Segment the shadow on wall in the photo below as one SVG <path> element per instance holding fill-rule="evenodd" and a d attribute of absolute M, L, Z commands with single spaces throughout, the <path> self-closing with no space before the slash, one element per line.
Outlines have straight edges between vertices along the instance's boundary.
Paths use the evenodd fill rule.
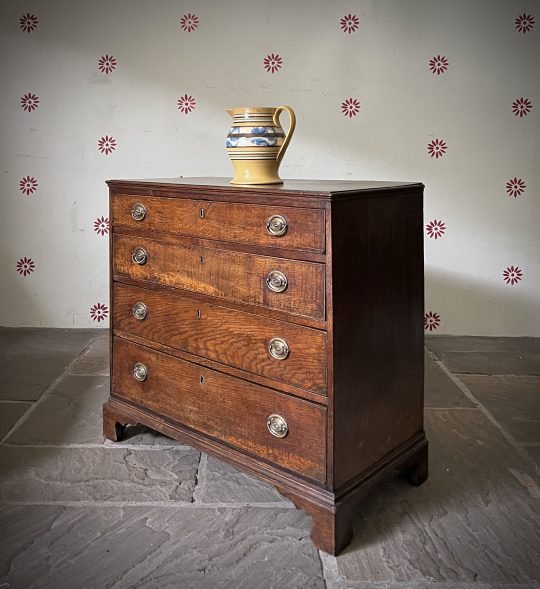
<path fill-rule="evenodd" d="M 471 335 L 471 318 L 481 316 L 481 321 L 475 323 L 482 326 L 483 330 L 474 329 L 475 335 L 498 336 L 536 336 L 540 329 L 540 307 L 533 297 L 524 296 L 520 291 L 520 283 L 509 285 L 502 281 L 502 276 L 500 283 L 477 279 L 473 276 L 446 272 L 442 269 L 426 265 L 425 270 L 425 312 L 431 311 L 440 315 L 440 325 L 437 329 L 427 333 L 466 335 Z M 452 331 L 445 330 L 445 325 L 453 325 Z M 437 301 L 436 307 L 431 307 L 433 301 Z"/>
<path fill-rule="evenodd" d="M 40 303 L 40 299 L 38 294 L 35 289 L 26 284 L 23 284 L 19 281 L 15 280 L 9 286 L 5 283 L 0 290 L 0 299 L 5 309 L 2 320 L 0 324 L 5 327 L 26 327 L 49 326 L 44 320 L 46 313 L 44 309 L 44 305 Z M 24 309 L 24 316 L 21 322 L 21 316 L 14 316 L 14 309 Z M 6 269 L 4 276 L 8 274 Z"/>
<path fill-rule="evenodd" d="M 0 326 L 11 327 L 77 328 L 82 329 L 107 329 L 109 325 L 108 308 L 105 320 L 86 322 L 86 318 L 90 313 L 90 304 L 83 306 L 82 312 L 72 288 L 66 288 L 67 297 L 60 309 L 59 303 L 55 301 L 56 293 L 53 286 L 47 285 L 47 293 L 40 292 L 39 287 L 33 280 L 33 276 L 23 278 L 16 279 L 10 284 L 6 282 L 0 285 L 0 301 L 2 301 L 3 311 L 0 321 Z M 109 308 L 108 294 L 103 302 Z M 0 274 L 8 275 L 9 271 L 1 269 Z M 86 317 L 82 316 L 84 311 Z"/>

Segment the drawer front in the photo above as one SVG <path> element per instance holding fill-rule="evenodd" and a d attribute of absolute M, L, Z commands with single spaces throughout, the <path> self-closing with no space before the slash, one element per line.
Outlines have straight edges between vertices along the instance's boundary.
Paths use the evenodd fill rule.
<path fill-rule="evenodd" d="M 323 264 L 284 259 L 202 247 L 182 245 L 173 241 L 167 242 L 119 234 L 113 236 L 113 256 L 114 272 L 136 279 L 158 283 L 231 300 L 268 307 L 322 320 L 325 316 L 325 280 Z M 276 270 L 286 278 L 286 288 L 281 292 L 275 292 L 267 285 L 267 278 L 275 275 Z M 137 248 L 144 250 L 143 263 L 139 264 L 133 261 L 133 255 Z"/>
<path fill-rule="evenodd" d="M 165 417 L 285 468 L 320 482 L 325 482 L 326 422 L 326 409 L 313 403 L 299 399 L 193 364 L 127 341 L 116 337 L 113 346 L 113 393 L 130 401 L 141 405 Z M 281 438 L 276 437 L 268 430 L 267 421 L 271 415 L 277 415 L 284 419 L 288 428 L 287 434 Z M 143 364 L 146 370 L 145 381 L 139 381 L 134 376 L 134 368 L 137 363 L 139 379 L 144 376 Z"/>
<path fill-rule="evenodd" d="M 301 388 L 326 394 L 326 334 L 320 331 L 262 317 L 211 304 L 201 302 L 174 294 L 129 286 L 116 283 L 114 287 L 114 328 L 129 334 L 134 334 L 147 339 Z"/>
<path fill-rule="evenodd" d="M 319 209 L 267 206 L 173 198 L 115 195 L 112 202 L 113 227 L 125 227 L 171 233 L 227 241 L 312 251 L 323 252 L 325 247 L 325 234 L 324 211 Z M 131 214 L 137 204 L 144 206 L 144 212 Z"/>

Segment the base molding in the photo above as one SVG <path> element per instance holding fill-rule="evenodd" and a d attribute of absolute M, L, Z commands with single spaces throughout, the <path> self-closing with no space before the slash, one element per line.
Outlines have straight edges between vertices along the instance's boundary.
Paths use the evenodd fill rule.
<path fill-rule="evenodd" d="M 106 439 L 120 442 L 126 425 L 139 423 L 204 452 L 230 463 L 272 485 L 284 496 L 291 500 L 295 506 L 311 515 L 313 524 L 311 537 L 316 547 L 336 556 L 349 544 L 353 534 L 353 518 L 354 512 L 374 484 L 389 473 L 396 470 L 413 485 L 420 485 L 426 480 L 428 473 L 428 443 L 423 431 L 386 456 L 366 472 L 334 491 L 321 487 L 314 482 L 307 481 L 254 457 L 248 456 L 233 448 L 173 422 L 115 398 L 111 398 L 103 407 L 103 432 Z"/>

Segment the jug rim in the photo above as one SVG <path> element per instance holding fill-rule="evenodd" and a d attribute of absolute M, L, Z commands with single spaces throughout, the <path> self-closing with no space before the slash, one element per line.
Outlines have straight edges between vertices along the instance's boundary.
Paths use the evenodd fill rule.
<path fill-rule="evenodd" d="M 240 114 L 248 114 L 252 113 L 257 114 L 271 114 L 275 112 L 278 107 L 255 106 L 248 106 L 246 107 L 235 107 L 227 109 L 226 108 L 226 112 L 232 116 Z"/>

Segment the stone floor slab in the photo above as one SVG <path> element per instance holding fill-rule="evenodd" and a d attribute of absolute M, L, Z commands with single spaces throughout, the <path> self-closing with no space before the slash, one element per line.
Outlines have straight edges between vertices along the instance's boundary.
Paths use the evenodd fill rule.
<path fill-rule="evenodd" d="M 537 471 L 540 475 L 540 446 L 523 446 L 523 448 L 529 455 L 533 460 L 536 463 Z"/>
<path fill-rule="evenodd" d="M 473 407 L 475 406 L 437 363 L 433 360 L 429 354 L 426 354 L 425 361 L 425 370 L 424 403 L 425 407 L 437 407 L 441 408 L 462 407 Z"/>
<path fill-rule="evenodd" d="M 531 443 L 540 443 L 540 376 L 495 376 L 473 375 L 461 375 L 460 378 L 479 402 L 487 408 L 499 423 L 503 425 L 518 442 Z"/>
<path fill-rule="evenodd" d="M 32 412 L 20 427 L 15 430 L 6 440 L 9 444 L 33 444 L 102 443 L 104 438 L 102 432 L 103 427 L 102 412 L 102 406 L 109 394 L 109 378 L 105 376 L 90 376 L 68 375 L 58 384 L 56 388 L 37 404 Z"/>
<path fill-rule="evenodd" d="M 409 583 L 413 580 L 449 583 L 521 583 L 540 582 L 540 563 L 536 549 L 540 545 L 539 490 L 533 481 L 534 471 L 519 456 L 515 450 L 479 410 L 426 410 L 427 433 L 430 443 L 430 475 L 425 484 L 417 489 L 391 476 L 376 487 L 356 516 L 354 541 L 337 560 L 337 569 L 345 585 L 362 579 L 377 583 Z"/>
<path fill-rule="evenodd" d="M 209 587 L 323 587 L 341 589 L 529 589 L 540 587 L 540 568 L 537 550 L 540 540 L 538 472 L 518 452 L 429 356 L 426 361 L 426 427 L 430 445 L 430 478 L 421 488 L 412 488 L 393 475 L 377 485 L 355 517 L 355 535 L 351 546 L 337 559 L 324 555 L 325 581 L 317 553 L 309 539 L 310 519 L 304 513 L 275 502 L 283 500 L 273 489 L 215 459 L 200 459 L 199 453 L 138 425 L 130 426 L 122 443 L 101 442 L 101 389 L 106 388 L 106 334 L 87 331 L 82 346 L 93 343 L 54 392 L 47 393 L 0 452 L 0 502 L 8 503 L 0 509 L 0 587 L 87 587 L 136 588 Z M 532 371 L 540 355 L 540 338 L 438 338 L 426 337 L 427 345 L 454 370 L 492 413 L 520 441 L 530 440 L 539 398 L 534 392 L 538 376 L 501 377 L 467 376 L 469 370 L 495 374 Z M 17 378 L 23 389 L 11 386 L 9 395 L 29 393 L 47 371 L 46 355 L 71 361 L 76 331 L 61 338 L 47 330 L 0 330 L 0 386 L 6 395 L 1 366 L 10 363 L 10 370 L 39 370 L 35 382 Z M 524 445 L 523 449 L 540 462 L 540 446 Z M 260 506 L 243 508 L 233 503 L 256 503 Z M 66 424 L 78 424 L 71 431 Z"/>
<path fill-rule="evenodd" d="M 2 446 L 0 450 L 0 501 L 21 502 L 43 502 L 47 501 L 70 502 L 90 501 L 169 502 L 191 502 L 200 455 L 196 451 L 182 448 L 151 450 L 120 448 L 77 448 Z"/>
<path fill-rule="evenodd" d="M 505 584 L 479 583 L 445 583 L 426 581 L 416 581 L 402 583 L 375 583 L 359 581 L 357 582 L 326 581 L 326 589 L 540 589 L 536 583 Z"/>
<path fill-rule="evenodd" d="M 96 334 L 96 330 L 45 329 L 14 328 L 0 328 L 0 398 L 9 400 L 32 401 L 37 400 L 43 392 L 66 368 L 69 364 L 85 347 Z"/>
<path fill-rule="evenodd" d="M 325 588 L 319 557 L 309 538 L 310 520 L 303 513 L 293 509 L 267 509 L 255 508 L 229 509 L 150 507 L 83 507 L 39 506 L 7 506 L 0 509 L 0 527 L 4 541 L 0 547 L 0 571 L 10 589 L 37 587 L 44 589 L 86 589 L 90 588 L 111 589 L 188 589 L 267 589 L 274 588 L 321 589 Z"/>
<path fill-rule="evenodd" d="M 504 351 L 490 352 L 461 352 L 451 351 L 440 354 L 439 357 L 451 372 L 458 374 L 519 375 L 540 375 L 540 353 L 528 352 L 508 352 Z"/>
<path fill-rule="evenodd" d="M 201 468 L 198 485 L 194 495 L 195 501 L 201 503 L 248 503 L 289 502 L 272 487 L 222 461 L 212 457 L 205 457 L 201 462 Z"/>
<path fill-rule="evenodd" d="M 0 440 L 4 437 L 31 406 L 31 403 L 21 402 L 0 402 Z"/>
<path fill-rule="evenodd" d="M 540 353 L 540 338 L 528 337 L 500 337 L 466 336 L 453 336 L 425 335 L 425 342 L 428 348 L 438 356 L 446 352 L 452 351 L 465 352 L 495 352 Z"/>
<path fill-rule="evenodd" d="M 103 330 L 105 333 L 98 335 L 92 339 L 88 348 L 77 360 L 70 368 L 70 373 L 75 374 L 94 374 L 108 375 L 110 372 L 110 366 L 109 359 L 110 355 L 109 346 L 109 339 L 108 330 Z"/>

